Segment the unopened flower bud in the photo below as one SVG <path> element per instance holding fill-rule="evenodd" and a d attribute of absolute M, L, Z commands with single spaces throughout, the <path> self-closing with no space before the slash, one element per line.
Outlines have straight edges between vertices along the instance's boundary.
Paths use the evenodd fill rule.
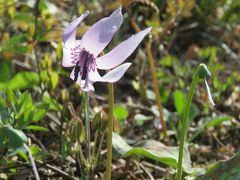
<path fill-rule="evenodd" d="M 80 144 L 84 142 L 85 138 L 85 129 L 83 124 L 81 120 L 77 117 L 73 118 L 72 118 L 69 124 L 68 130 L 67 133 L 69 136 L 71 141 L 74 142 L 78 142 Z"/>
<path fill-rule="evenodd" d="M 206 79 L 206 78 L 211 76 L 211 74 L 206 65 L 202 63 L 201 65 L 200 63 L 200 65 L 199 69 L 200 67 L 198 75 L 200 79 Z"/>
<path fill-rule="evenodd" d="M 93 120 L 93 128 L 100 131 L 103 131 L 107 128 L 108 120 L 107 114 L 103 111 L 96 113 Z"/>

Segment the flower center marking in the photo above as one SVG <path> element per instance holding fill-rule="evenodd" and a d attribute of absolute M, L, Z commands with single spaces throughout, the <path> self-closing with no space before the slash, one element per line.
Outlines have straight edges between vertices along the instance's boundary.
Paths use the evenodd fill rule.
<path fill-rule="evenodd" d="M 78 78 L 78 77 L 80 73 L 81 79 L 82 80 L 86 80 L 87 78 L 88 70 L 93 70 L 94 72 L 96 64 L 95 61 L 96 61 L 94 57 L 94 56 L 84 49 L 82 49 L 79 54 L 75 68 L 74 73 L 74 81 L 76 82 Z"/>

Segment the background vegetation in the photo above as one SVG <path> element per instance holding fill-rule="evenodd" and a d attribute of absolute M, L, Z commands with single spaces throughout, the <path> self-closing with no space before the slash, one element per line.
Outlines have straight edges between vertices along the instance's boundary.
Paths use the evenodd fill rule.
<path fill-rule="evenodd" d="M 195 179 L 203 177 L 216 178 L 216 174 L 226 179 L 230 177 L 234 179 L 239 176 L 240 125 L 239 121 L 240 99 L 240 78 L 239 74 L 240 58 L 240 2 L 235 0 L 152 0 L 122 0 L 116 1 L 100 0 L 84 1 L 30 0 L 26 1 L 20 0 L 0 0 L 0 142 L 0 179 L 15 178 L 25 178 L 33 176 L 31 167 L 27 156 L 22 149 L 22 144 L 27 143 L 34 157 L 41 179 L 67 178 L 72 179 L 81 177 L 81 165 L 76 157 L 75 139 L 68 130 L 73 126 L 70 122 L 75 112 L 81 120 L 84 114 L 82 104 L 83 94 L 79 87 L 69 79 L 70 69 L 62 68 L 61 64 L 62 56 L 62 45 L 61 38 L 63 29 L 74 19 L 88 9 L 91 14 L 79 26 L 77 33 L 79 37 L 93 24 L 98 20 L 110 14 L 119 6 L 123 6 L 124 21 L 120 29 L 108 47 L 107 51 L 137 31 L 137 26 L 143 29 L 148 26 L 153 26 L 151 34 L 127 61 L 134 63 L 122 79 L 115 84 L 115 103 L 114 114 L 116 119 L 114 128 L 119 134 L 114 134 L 113 143 L 114 148 L 112 172 L 112 179 L 171 179 L 175 172 L 179 140 L 179 129 L 187 95 L 193 77 L 194 71 L 198 64 L 205 63 L 212 75 L 208 80 L 215 104 L 214 108 L 209 104 L 206 89 L 204 83 L 198 83 L 190 111 L 190 123 L 188 137 L 188 147 L 184 164 L 184 175 Z M 92 120 L 97 112 L 108 112 L 107 91 L 107 85 L 103 83 L 95 83 L 95 92 L 90 93 L 90 117 Z M 106 161 L 106 141 L 104 125 L 95 125 L 92 121 L 92 132 L 99 132 L 97 140 L 103 138 L 103 142 L 99 160 L 96 167 L 92 173 L 92 178 L 98 179 L 104 176 Z M 165 119 L 167 126 L 168 141 L 164 141 L 152 78 L 152 70 L 149 66 L 149 57 L 153 60 Z M 227 160 L 235 154 L 236 161 L 227 161 L 216 167 L 224 168 L 227 162 L 228 172 L 226 176 L 221 169 L 216 172 L 207 166 L 220 160 Z M 78 137 L 84 139 L 84 135 L 80 133 Z M 98 130 L 100 126 L 104 129 Z"/>

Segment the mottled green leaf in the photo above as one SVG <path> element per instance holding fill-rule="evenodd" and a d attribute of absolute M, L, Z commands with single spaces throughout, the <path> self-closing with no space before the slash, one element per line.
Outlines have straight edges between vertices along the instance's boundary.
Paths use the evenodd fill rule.
<path fill-rule="evenodd" d="M 240 178 L 240 152 L 238 152 L 238 153 L 228 160 L 222 161 L 220 161 L 211 165 L 207 170 L 206 173 L 202 179 L 203 180 L 239 180 Z"/>
<path fill-rule="evenodd" d="M 124 157 L 128 157 L 141 156 L 149 158 L 160 162 L 174 168 L 177 168 L 178 152 L 178 147 L 174 147 L 166 146 L 163 144 L 157 141 L 153 140 L 145 140 L 138 143 L 133 147 L 127 144 L 118 134 L 114 133 L 113 136 L 113 146 L 116 151 L 121 155 Z M 184 150 L 183 166 L 183 170 L 188 173 L 190 173 L 193 171 L 191 167 L 191 162 L 189 153 L 187 149 Z"/>
<path fill-rule="evenodd" d="M 22 144 L 27 142 L 27 138 L 26 136 L 21 130 L 15 129 L 9 126 L 4 126 L 0 128 L 0 140 L 5 140 L 8 147 L 9 146 L 11 148 L 15 149 L 21 146 Z"/>

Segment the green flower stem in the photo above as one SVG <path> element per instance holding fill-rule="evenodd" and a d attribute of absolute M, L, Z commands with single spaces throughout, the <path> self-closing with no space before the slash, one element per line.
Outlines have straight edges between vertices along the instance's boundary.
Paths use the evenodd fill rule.
<path fill-rule="evenodd" d="M 98 163 L 99 161 L 98 162 L 100 154 L 102 146 L 102 145 L 104 138 L 105 134 L 105 130 L 104 133 L 101 134 L 100 136 L 101 136 L 98 148 L 96 156 L 94 166 L 94 170 L 98 165 Z"/>
<path fill-rule="evenodd" d="M 112 139 L 113 123 L 113 116 L 114 100 L 114 90 L 113 85 L 114 84 L 110 83 L 108 85 L 108 92 L 109 108 L 109 115 L 108 124 L 107 141 L 107 159 L 106 176 L 106 180 L 110 180 L 111 178 L 111 170 L 112 154 Z"/>
<path fill-rule="evenodd" d="M 90 128 L 89 113 L 89 93 L 87 92 L 84 93 L 85 99 L 84 97 L 85 102 L 84 106 L 85 112 L 85 121 L 86 137 L 86 158 L 89 163 L 91 162 L 90 157 L 90 136 L 91 138 L 90 133 Z M 87 174 L 86 179 L 89 179 L 90 175 L 89 167 L 87 164 L 87 169 L 88 173 L 87 171 L 88 175 Z"/>
<path fill-rule="evenodd" d="M 94 159 L 96 151 L 97 141 L 99 136 L 99 132 L 100 131 L 96 130 L 94 138 L 94 144 L 92 152 L 92 156 Z"/>
<path fill-rule="evenodd" d="M 181 180 L 182 178 L 182 164 L 183 158 L 184 144 L 186 137 L 188 126 L 188 117 L 192 100 L 192 99 L 196 84 L 197 84 L 199 77 L 199 70 L 202 68 L 203 64 L 200 64 L 197 68 L 195 72 L 193 80 L 191 84 L 190 91 L 188 95 L 186 105 L 184 111 L 182 125 L 180 132 L 180 144 L 178 160 L 177 180 Z"/>
<path fill-rule="evenodd" d="M 82 150 L 81 145 L 79 145 L 79 156 L 80 160 L 84 166 L 85 167 L 87 167 L 87 163 Z"/>
<path fill-rule="evenodd" d="M 84 106 L 86 107 L 84 107 L 85 111 L 85 120 L 86 136 L 86 142 L 87 146 L 86 150 L 87 148 L 86 155 L 87 159 L 89 160 L 90 156 L 90 128 L 89 113 L 89 96 L 88 92 L 85 92 L 85 102 Z"/>

